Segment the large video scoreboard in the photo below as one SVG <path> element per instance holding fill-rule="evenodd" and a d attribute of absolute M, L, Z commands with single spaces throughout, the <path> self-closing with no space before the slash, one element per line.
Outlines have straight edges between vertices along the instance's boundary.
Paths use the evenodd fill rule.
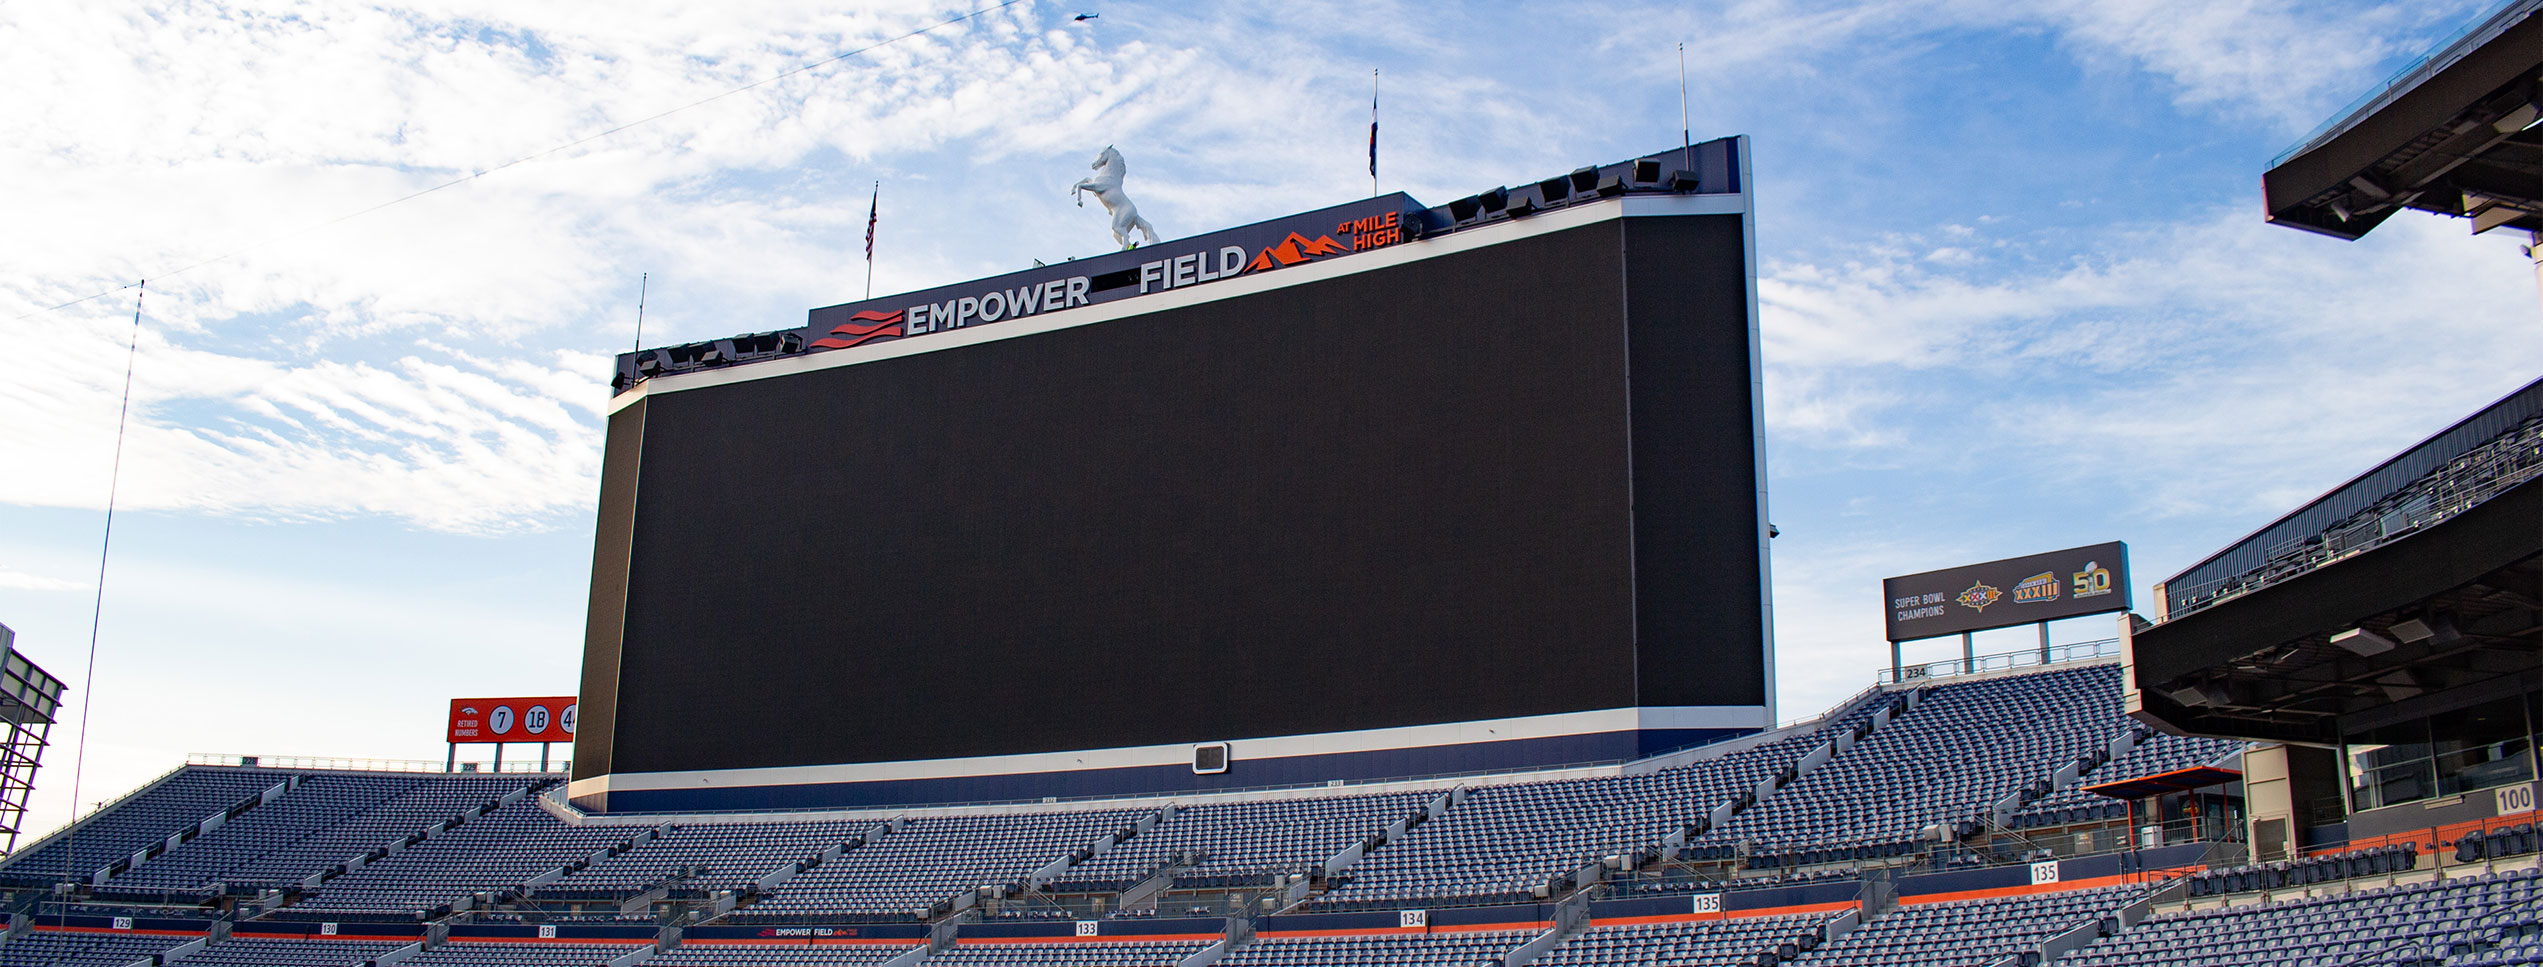
<path fill-rule="evenodd" d="M 613 809 L 860 805 L 1165 791 L 1397 776 L 1627 758 L 1772 725 L 1763 479 L 1747 209 L 1736 140 L 1704 145 L 1713 180 L 1633 177 L 1556 202 L 1544 185 L 1522 218 L 1469 201 L 1430 211 L 1398 195 L 1044 271 L 817 311 L 802 337 L 818 351 L 643 380 L 619 396 L 609 422 L 574 796 Z"/>

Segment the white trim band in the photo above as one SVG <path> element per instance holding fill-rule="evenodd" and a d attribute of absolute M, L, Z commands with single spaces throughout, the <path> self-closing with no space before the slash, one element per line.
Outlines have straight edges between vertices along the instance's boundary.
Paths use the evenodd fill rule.
<path fill-rule="evenodd" d="M 1774 725 L 1764 706 L 1692 706 L 1628 708 L 1306 735 L 1227 740 L 1234 761 L 1370 752 L 1633 731 L 1711 729 L 1763 730 Z M 1045 774 L 1158 766 L 1189 767 L 1193 742 L 1081 751 L 853 764 L 610 774 L 608 791 L 754 787 Z"/>
<path fill-rule="evenodd" d="M 1541 214 L 1420 239 L 1385 248 L 1217 282 L 1036 315 L 1012 321 L 956 329 L 869 345 L 648 378 L 612 399 L 608 412 L 613 413 L 649 395 L 698 389 L 835 368 L 1037 334 L 1233 298 L 1390 267 L 1626 217 L 1744 214 L 1748 209 L 1746 193 L 1701 195 L 1632 195 L 1573 205 Z"/>

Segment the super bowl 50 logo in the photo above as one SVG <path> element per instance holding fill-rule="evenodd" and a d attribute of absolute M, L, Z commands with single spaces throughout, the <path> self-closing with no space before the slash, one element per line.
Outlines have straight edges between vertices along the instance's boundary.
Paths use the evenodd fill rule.
<path fill-rule="evenodd" d="M 2111 594 L 2115 589 L 2114 579 L 2111 571 L 2095 562 L 2088 562 L 2083 569 L 2072 574 L 2072 584 L 2075 598 L 2083 598 Z"/>

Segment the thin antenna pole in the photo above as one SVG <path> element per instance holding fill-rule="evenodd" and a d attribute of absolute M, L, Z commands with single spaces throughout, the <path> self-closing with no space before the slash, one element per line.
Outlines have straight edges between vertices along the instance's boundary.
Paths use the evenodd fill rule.
<path fill-rule="evenodd" d="M 641 331 L 649 273 L 640 273 L 640 291 L 638 311 L 636 315 L 634 352 L 641 353 Z"/>
<path fill-rule="evenodd" d="M 82 686 L 89 691 L 82 699 L 78 739 L 79 749 L 75 756 L 70 809 L 72 820 L 64 835 L 65 849 L 64 883 L 75 881 L 75 846 L 90 716 L 96 702 L 95 670 L 113 519 L 119 486 L 121 456 L 128 419 L 146 281 L 142 280 L 136 287 L 136 301 L 133 326 L 128 348 L 127 367 L 110 476 L 92 617 L 91 634 Z M 65 905 L 58 911 L 66 916 Z"/>
<path fill-rule="evenodd" d="M 1691 125 L 1689 120 L 1688 91 L 1684 49 L 1684 42 L 1679 42 L 1678 47 L 1678 58 L 1680 70 L 1681 92 L 1682 148 L 1682 169 L 1691 171 Z"/>

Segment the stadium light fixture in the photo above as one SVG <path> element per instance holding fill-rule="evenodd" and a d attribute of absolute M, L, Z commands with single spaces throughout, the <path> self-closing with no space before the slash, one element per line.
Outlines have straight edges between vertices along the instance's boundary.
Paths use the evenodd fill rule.
<path fill-rule="evenodd" d="M 2390 639 L 2362 628 L 2353 628 L 2330 636 L 2329 643 L 2363 657 L 2371 657 L 2393 651 L 2398 645 Z"/>
<path fill-rule="evenodd" d="M 2429 615 L 2411 618 L 2394 624 L 2389 629 L 2396 638 L 2403 642 L 2415 644 L 2432 641 L 2442 646 L 2461 640 L 2462 636 L 2449 620 L 2442 616 Z"/>
<path fill-rule="evenodd" d="M 2170 691 L 2169 695 L 2175 701 L 2187 706 L 2210 707 L 2224 707 L 2232 704 L 2230 693 L 2219 683 L 2210 682 L 2192 685 Z"/>
<path fill-rule="evenodd" d="M 2513 110 L 2492 125 L 2492 129 L 2499 134 L 2515 134 L 2535 124 L 2539 119 L 2543 119 L 2543 108 L 2530 101 Z"/>
<path fill-rule="evenodd" d="M 2409 669 L 2401 669 L 2377 678 L 2376 682 L 2389 701 L 2399 702 L 2424 694 L 2427 689 Z"/>

